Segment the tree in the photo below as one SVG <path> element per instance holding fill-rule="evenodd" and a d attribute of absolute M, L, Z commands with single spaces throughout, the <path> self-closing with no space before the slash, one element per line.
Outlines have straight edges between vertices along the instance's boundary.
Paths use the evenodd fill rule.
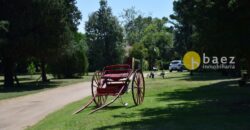
<path fill-rule="evenodd" d="M 59 78 L 71 78 L 75 76 L 79 76 L 83 74 L 87 71 L 88 64 L 88 60 L 86 55 L 87 49 L 87 48 L 84 35 L 80 33 L 75 33 L 75 38 L 72 42 L 71 40 L 72 43 L 67 46 L 58 58 L 54 60 L 55 61 L 49 64 L 50 72 L 55 76 Z"/>
<path fill-rule="evenodd" d="M 130 8 L 122 10 L 124 11 L 122 15 L 120 16 L 124 19 L 123 20 L 125 35 L 125 40 L 128 45 L 132 45 L 137 42 L 139 42 L 140 37 L 138 37 L 140 33 L 141 34 L 143 32 L 143 28 L 142 28 L 143 23 L 141 19 L 142 18 L 142 14 L 138 11 L 134 8 L 136 7 L 132 7 Z"/>
<path fill-rule="evenodd" d="M 128 45 L 132 45 L 136 43 L 139 43 L 143 36 L 144 29 L 149 25 L 150 25 L 152 21 L 152 17 L 143 17 L 143 15 L 138 12 L 140 11 L 137 11 L 133 8 L 125 10 L 124 11 L 123 18 L 125 22 L 124 21 L 125 37 L 126 42 Z"/>
<path fill-rule="evenodd" d="M 31 79 L 32 77 L 35 73 L 35 66 L 33 62 L 31 62 L 28 66 L 27 68 L 28 72 L 31 76 Z"/>
<path fill-rule="evenodd" d="M 0 30 L 5 30 L 3 31 L 8 32 L 8 25 L 9 25 L 8 21 L 6 21 L 2 20 L 1 22 L 0 20 Z"/>
<path fill-rule="evenodd" d="M 149 68 L 151 69 L 156 65 L 156 61 L 159 60 L 163 61 L 170 60 L 171 56 L 170 58 L 171 54 L 170 53 L 173 45 L 172 44 L 172 34 L 171 30 L 167 27 L 164 25 L 166 24 L 168 20 L 165 18 L 160 19 L 156 18 L 151 20 L 153 21 L 144 29 L 143 36 L 140 42 L 146 47 L 148 51 L 148 55 L 147 59 L 149 62 Z"/>
<path fill-rule="evenodd" d="M 28 39 L 31 33 L 32 23 L 31 25 L 32 18 L 31 20 L 30 14 L 32 11 L 32 1 L 16 1 L 2 0 L 0 3 L 0 21 L 6 21 L 9 25 L 7 29 L 9 31 L 1 30 L 0 35 L 1 39 L 0 44 L 0 50 L 4 73 L 4 89 L 8 89 L 15 85 L 14 84 L 14 73 L 15 63 L 17 59 L 22 59 L 22 57 L 26 56 L 28 48 Z"/>
<path fill-rule="evenodd" d="M 148 52 L 147 48 L 145 48 L 143 44 L 138 43 L 134 44 L 133 43 L 132 50 L 131 48 L 129 53 L 131 58 L 132 57 L 133 57 L 137 59 L 143 59 L 147 58 L 148 54 Z"/>
<path fill-rule="evenodd" d="M 0 34 L 0 56 L 2 60 L 4 72 L 4 84 L 5 88 L 10 88 L 14 86 L 13 79 L 15 67 L 17 62 L 22 61 L 28 58 L 35 58 L 41 60 L 41 66 L 43 82 L 47 80 L 45 70 L 46 61 L 53 60 L 59 53 L 65 45 L 69 44 L 69 42 L 72 38 L 70 34 L 75 31 L 80 17 L 80 14 L 75 5 L 75 0 L 60 0 L 56 1 L 50 0 L 28 0 L 24 1 L 2 0 L 0 3 L 0 21 L 5 21 L 9 23 L 8 32 L 1 30 Z"/>
<path fill-rule="evenodd" d="M 79 23 L 79 19 L 81 19 L 81 15 L 75 4 L 76 4 L 76 0 L 64 0 L 54 1 L 47 0 L 43 1 L 37 1 L 35 4 L 35 8 L 37 8 L 37 12 L 35 12 L 36 15 L 34 16 L 35 24 L 41 28 L 36 30 L 35 29 L 34 40 L 34 41 L 37 44 L 33 44 L 35 49 L 34 54 L 34 56 L 40 60 L 41 71 L 42 81 L 47 81 L 46 72 L 46 68 L 45 68 L 47 63 L 52 61 L 53 62 L 55 58 L 61 55 L 60 53 L 63 53 L 65 46 L 70 46 L 67 44 L 71 44 L 71 40 L 73 39 L 72 33 L 76 32 L 77 30 L 77 26 Z M 44 6 L 46 6 L 47 10 L 44 10 Z"/>
<path fill-rule="evenodd" d="M 190 1 L 183 0 L 181 1 L 174 1 L 173 6 L 174 4 L 174 8 L 173 8 L 175 12 L 173 15 L 169 15 L 171 16 L 169 17 L 177 22 L 177 24 L 175 24 L 174 37 L 174 42 L 175 52 L 176 50 L 179 54 L 181 58 L 187 51 L 195 49 L 194 48 L 193 43 L 191 39 L 192 38 L 192 34 L 194 30 L 194 26 L 192 20 L 193 19 L 192 14 L 190 7 L 192 7 L 192 4 L 190 4 L 194 2 Z"/>
<path fill-rule="evenodd" d="M 119 23 L 116 17 L 112 15 L 112 13 L 111 8 L 107 6 L 107 1 L 103 0 L 100 1 L 100 6 L 99 10 L 93 13 L 89 16 L 89 20 L 86 23 L 86 27 L 85 25 L 87 43 L 89 48 L 88 55 L 90 67 L 89 65 L 89 70 L 93 71 L 97 69 L 102 69 L 103 67 L 107 65 L 121 63 L 124 55 L 124 51 L 123 38 L 122 28 Z"/>
<path fill-rule="evenodd" d="M 6 35 L 9 29 L 9 25 L 8 21 L 0 21 L 0 50 L 1 48 L 0 55 L 0 73 L 3 73 L 2 61 L 3 57 L 2 58 L 3 55 L 2 50 L 3 46 L 6 42 Z"/>
<path fill-rule="evenodd" d="M 129 16 L 133 18 L 126 18 L 128 22 L 126 22 L 125 27 L 127 39 L 126 39 L 129 44 L 132 45 L 132 49 L 130 51 L 130 56 L 132 56 L 138 58 L 142 58 L 148 60 L 149 65 L 149 69 L 151 69 L 156 65 L 156 61 L 160 60 L 162 62 L 170 60 L 172 55 L 173 41 L 172 33 L 172 29 L 166 26 L 167 21 L 168 23 L 168 19 L 164 17 L 162 19 L 149 17 L 143 17 L 139 15 L 135 18 L 130 14 L 135 14 L 135 12 L 133 8 L 131 9 L 125 10 L 125 12 L 124 16 Z"/>
<path fill-rule="evenodd" d="M 186 46 L 186 50 L 193 49 L 199 52 L 205 52 L 209 55 L 226 56 L 236 56 L 238 60 L 241 59 L 249 59 L 246 61 L 250 61 L 249 51 L 250 47 L 249 41 L 250 41 L 249 37 L 248 37 L 250 33 L 249 28 L 249 24 L 250 15 L 248 10 L 250 3 L 246 0 L 235 1 L 237 0 L 226 0 L 214 1 L 210 0 L 204 1 L 198 1 L 180 0 L 174 2 L 174 9 L 175 13 L 171 17 L 177 21 L 175 32 L 175 46 L 180 48 Z M 214 47 L 219 48 L 224 48 L 219 51 Z M 249 71 L 250 69 L 250 63 L 249 66 Z"/>

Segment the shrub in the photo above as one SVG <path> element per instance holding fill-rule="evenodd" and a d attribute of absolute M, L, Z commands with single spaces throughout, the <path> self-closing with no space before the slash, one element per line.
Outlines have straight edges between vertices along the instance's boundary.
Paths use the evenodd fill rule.
<path fill-rule="evenodd" d="M 65 49 L 62 54 L 49 65 L 50 72 L 56 77 L 59 78 L 70 78 L 82 75 L 83 74 L 87 71 L 88 66 L 88 62 L 86 54 L 86 51 L 83 45 L 83 44 L 78 43 L 74 43 L 72 44 L 66 48 Z"/>

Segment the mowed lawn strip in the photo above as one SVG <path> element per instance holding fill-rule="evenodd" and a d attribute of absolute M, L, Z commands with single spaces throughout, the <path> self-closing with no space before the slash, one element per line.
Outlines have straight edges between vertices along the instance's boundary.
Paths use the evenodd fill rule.
<path fill-rule="evenodd" d="M 250 88 L 242 88 L 238 87 L 236 78 L 223 77 L 216 73 L 205 73 L 195 74 L 191 78 L 187 72 L 182 73 L 168 73 L 166 79 L 157 78 L 155 79 L 146 79 L 146 91 L 145 100 L 143 104 L 139 106 L 134 106 L 132 99 L 131 91 L 123 96 L 123 101 L 129 104 L 127 107 L 121 105 L 120 101 L 118 100 L 113 104 L 108 107 L 93 114 L 88 115 L 89 112 L 94 109 L 94 105 L 84 111 L 76 115 L 72 115 L 72 113 L 86 103 L 89 98 L 71 104 L 54 113 L 51 114 L 34 126 L 27 129 L 32 130 L 81 130 L 88 129 L 86 130 L 94 129 L 98 130 L 113 129 L 133 129 L 137 130 L 139 129 L 143 130 L 148 129 L 178 129 L 206 130 L 217 129 L 219 130 L 224 129 L 250 129 Z"/>
<path fill-rule="evenodd" d="M 52 75 L 48 75 L 48 77 L 50 80 L 50 82 L 42 82 L 39 80 L 38 82 L 36 81 L 39 77 L 39 75 L 35 75 L 31 77 L 30 75 L 21 75 L 23 76 L 18 76 L 20 84 L 20 86 L 19 87 L 15 86 L 16 87 L 10 90 L 4 90 L 3 88 L 3 77 L 0 77 L 0 86 L 0 100 L 17 97 L 35 93 L 43 91 L 49 89 L 57 87 L 61 87 L 76 83 L 82 82 L 91 81 L 92 76 L 90 75 L 77 78 L 67 79 L 54 79 Z"/>

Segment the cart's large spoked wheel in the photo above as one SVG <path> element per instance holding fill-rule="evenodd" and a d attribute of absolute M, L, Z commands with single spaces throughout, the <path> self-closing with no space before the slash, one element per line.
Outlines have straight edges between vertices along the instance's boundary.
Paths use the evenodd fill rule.
<path fill-rule="evenodd" d="M 101 88 L 104 87 L 105 83 L 103 80 L 102 78 L 101 80 L 101 72 L 97 71 L 98 72 L 95 72 L 92 78 L 91 88 L 92 92 L 92 97 L 96 97 L 94 99 L 94 101 L 97 107 L 99 107 L 103 105 L 106 101 L 107 100 L 107 96 L 103 96 L 97 95 L 97 88 Z"/>
<path fill-rule="evenodd" d="M 133 98 L 135 105 L 138 105 L 142 103 L 144 99 L 145 91 L 145 83 L 142 71 L 138 70 L 137 70 L 134 75 L 133 77 L 132 84 L 132 92 Z"/>

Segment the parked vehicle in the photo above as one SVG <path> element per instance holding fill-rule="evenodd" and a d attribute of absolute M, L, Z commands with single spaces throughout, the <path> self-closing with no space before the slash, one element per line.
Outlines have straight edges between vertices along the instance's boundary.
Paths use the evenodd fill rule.
<path fill-rule="evenodd" d="M 181 72 L 183 71 L 183 64 L 181 60 L 173 60 L 172 62 L 171 60 L 169 67 L 169 71 L 172 72 L 174 70 Z"/>

